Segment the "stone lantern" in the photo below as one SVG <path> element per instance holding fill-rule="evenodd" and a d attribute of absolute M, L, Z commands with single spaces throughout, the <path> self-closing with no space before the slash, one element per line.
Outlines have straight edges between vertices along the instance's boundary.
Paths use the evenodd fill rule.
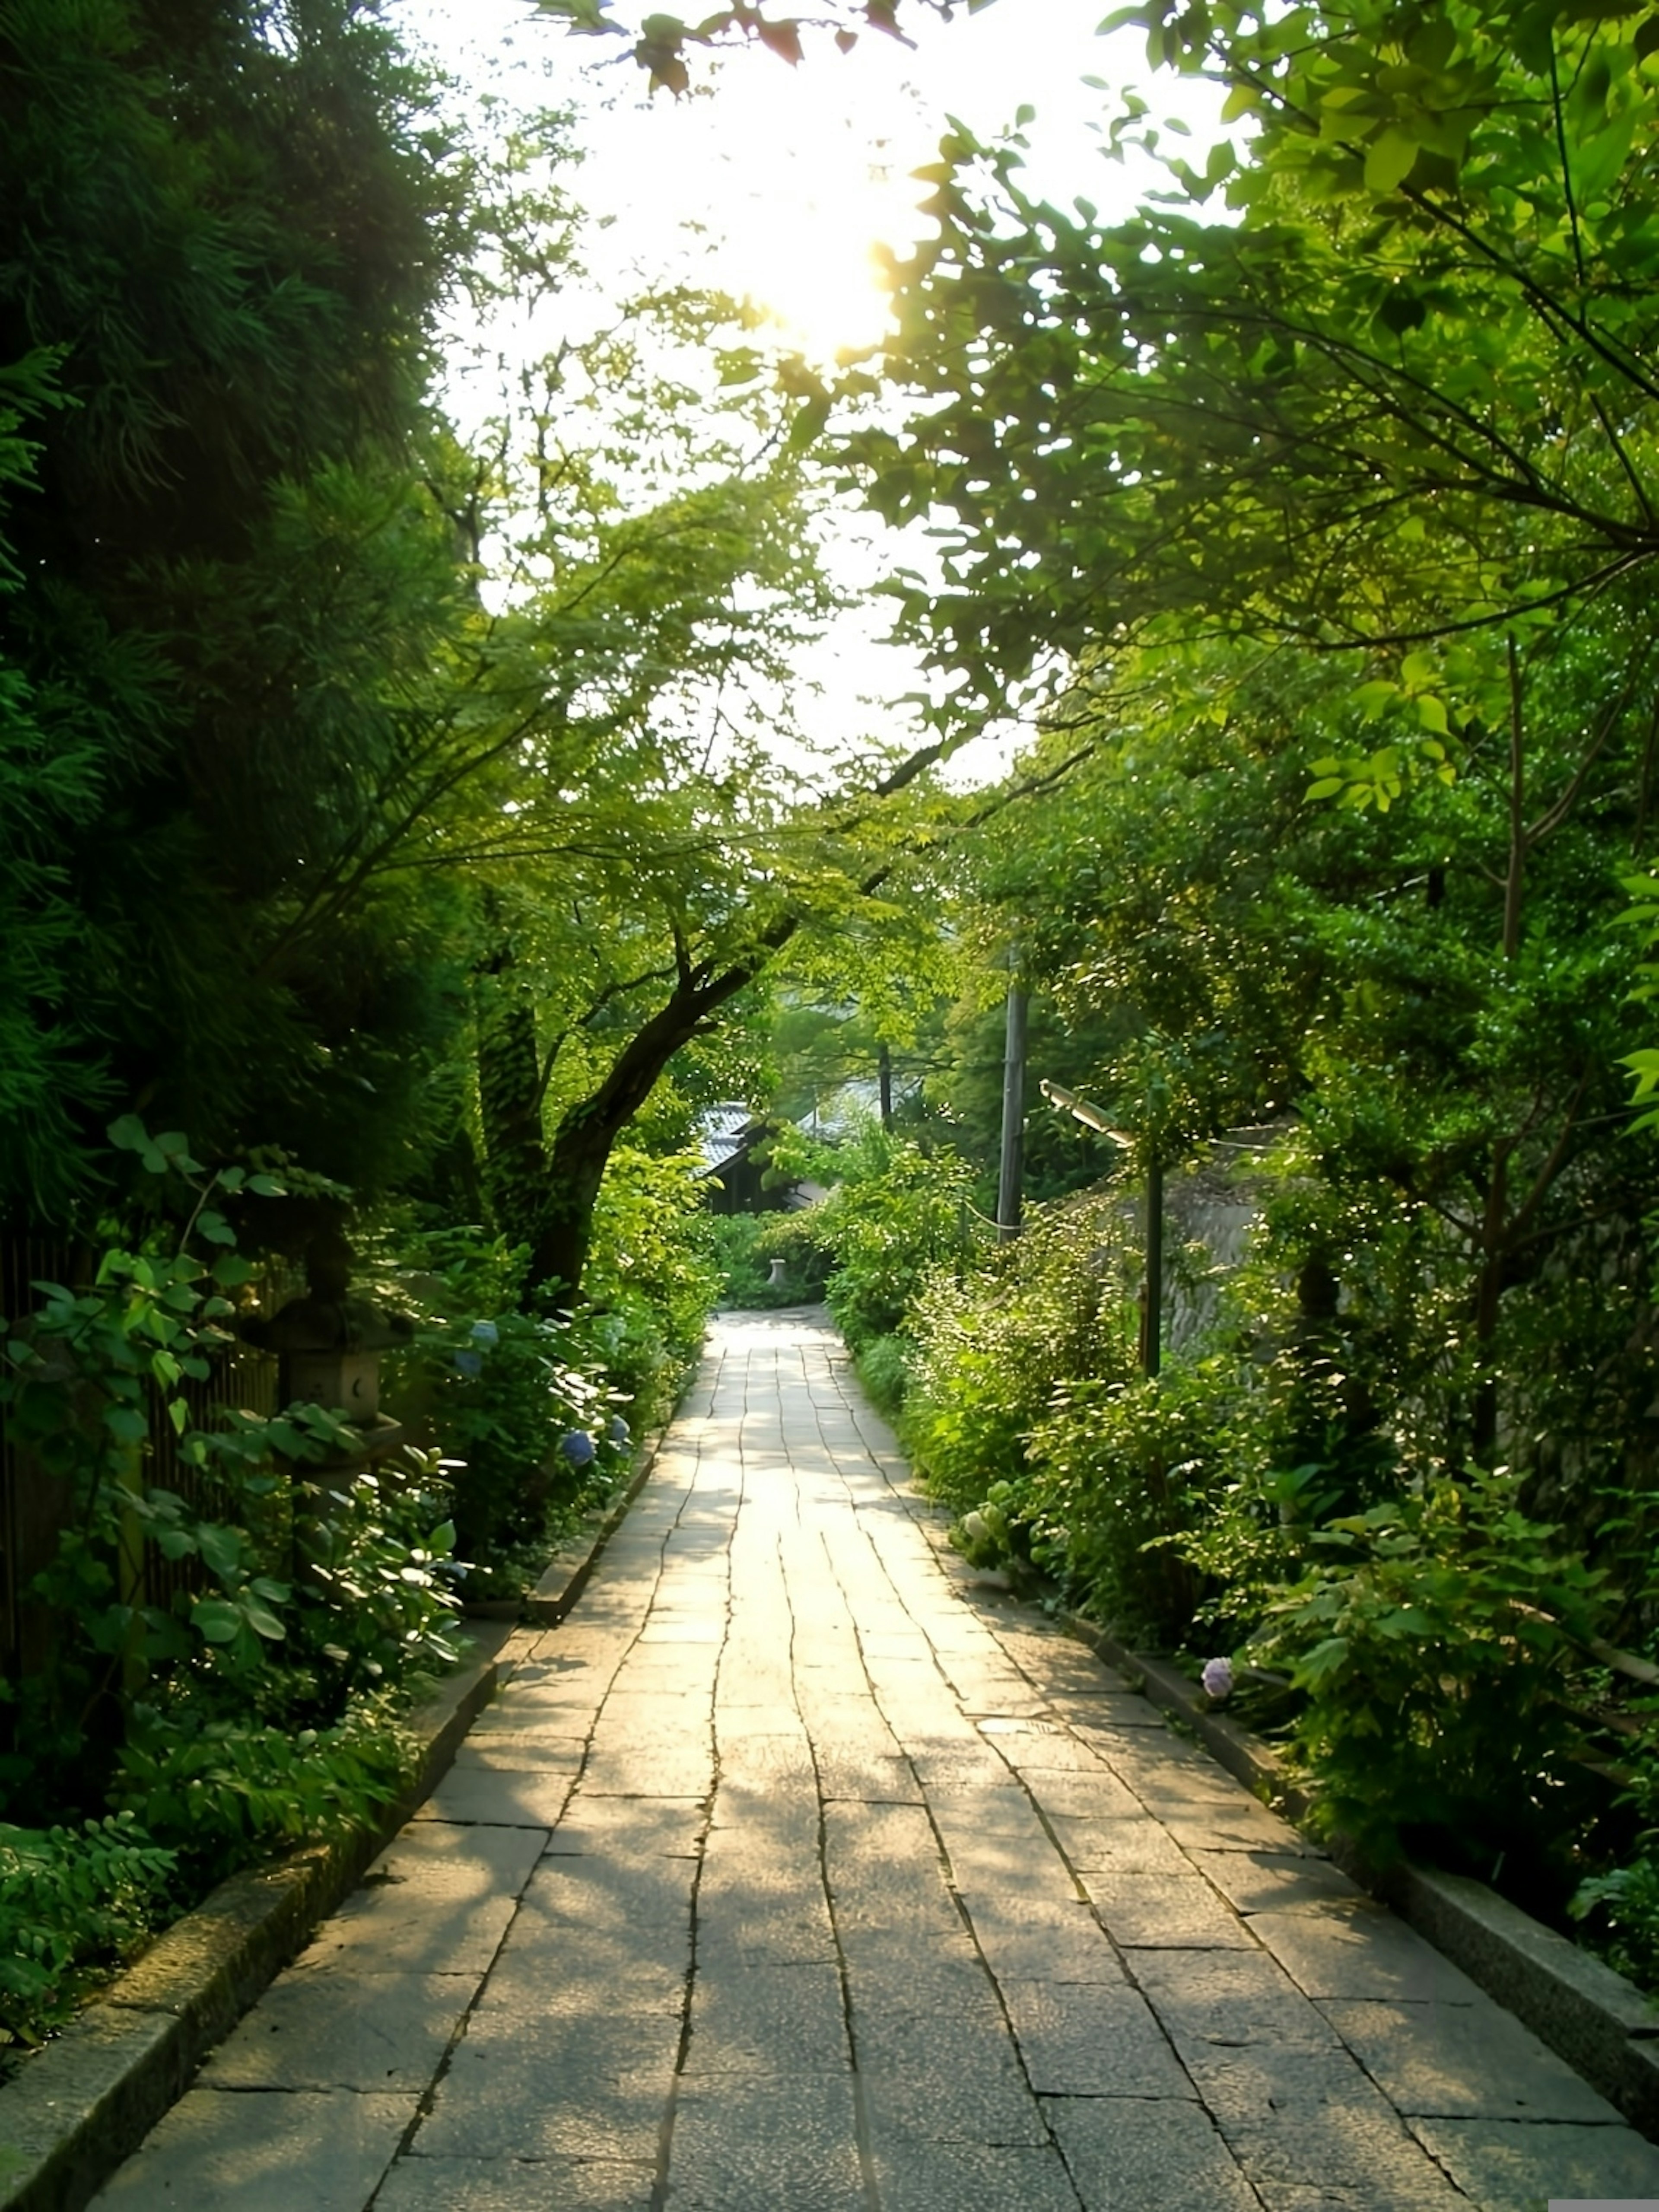
<path fill-rule="evenodd" d="M 351 1249 L 338 1233 L 325 1231 L 313 1240 L 306 1253 L 307 1293 L 289 1302 L 269 1322 L 254 1316 L 243 1323 L 240 1332 L 246 1342 L 279 1355 L 281 1403 L 307 1403 L 343 1412 L 348 1422 L 364 1432 L 363 1451 L 374 1456 L 401 1441 L 402 1425 L 380 1415 L 378 1400 L 380 1354 L 412 1340 L 415 1324 L 409 1316 L 383 1309 L 349 1290 Z"/>

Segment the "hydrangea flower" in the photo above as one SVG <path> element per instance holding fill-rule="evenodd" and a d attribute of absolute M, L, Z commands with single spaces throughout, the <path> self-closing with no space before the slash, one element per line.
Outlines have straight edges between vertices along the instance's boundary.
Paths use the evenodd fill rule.
<path fill-rule="evenodd" d="M 480 1352 L 470 1351 L 457 1351 L 453 1357 L 455 1369 L 469 1377 L 476 1377 L 482 1372 L 483 1357 Z"/>
<path fill-rule="evenodd" d="M 497 1325 L 494 1321 L 483 1320 L 473 1322 L 471 1333 L 473 1340 L 486 1346 L 494 1346 L 499 1342 L 499 1333 Z"/>
<path fill-rule="evenodd" d="M 631 1433 L 629 1424 L 620 1414 L 613 1414 L 611 1418 L 608 1427 L 609 1441 L 618 1449 L 624 1447 L 630 1442 Z"/>
<path fill-rule="evenodd" d="M 1223 1656 L 1207 1660 L 1201 1672 L 1202 1686 L 1208 1696 L 1218 1700 L 1224 1699 L 1229 1696 L 1235 1684 L 1231 1661 Z"/>
<path fill-rule="evenodd" d="M 574 1468 L 585 1468 L 592 1462 L 596 1455 L 596 1446 L 592 1436 L 583 1430 L 574 1430 L 566 1433 L 560 1440 L 559 1449 L 568 1463 Z"/>

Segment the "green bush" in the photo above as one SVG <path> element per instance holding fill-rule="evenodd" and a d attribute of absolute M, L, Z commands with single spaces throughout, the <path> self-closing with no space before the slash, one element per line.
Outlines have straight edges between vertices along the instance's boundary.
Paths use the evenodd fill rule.
<path fill-rule="evenodd" d="M 1317 1563 L 1271 1603 L 1251 1655 L 1270 1665 L 1289 1665 L 1307 1702 L 1297 1724 L 1297 1753 L 1318 1789 L 1316 1819 L 1324 1830 L 1343 1829 L 1379 1863 L 1409 1847 L 1485 1873 L 1502 1853 L 1567 1851 L 1576 1793 L 1572 1762 L 1583 1733 L 1569 1694 L 1571 1675 L 1595 1629 L 1601 1577 L 1559 1544 L 1558 1528 L 1528 1518 L 1518 1507 L 1519 1480 L 1507 1470 L 1428 1483 L 1397 1499 L 1332 1522 L 1316 1535 Z"/>
<path fill-rule="evenodd" d="M 1649 1849 L 1630 1863 L 1582 1882 L 1571 1902 L 1571 1917 L 1583 1923 L 1595 1948 L 1615 1971 L 1627 1975 L 1651 1994 L 1659 1994 L 1659 1861 Z"/>
<path fill-rule="evenodd" d="M 828 1196 L 799 1219 L 830 1263 L 825 1293 L 836 1324 L 854 1351 L 899 1328 L 934 1265 L 964 1254 L 970 1169 L 953 1151 L 929 1147 L 871 1120 L 860 1126 L 851 1141 L 836 1150 L 812 1150 L 809 1162 L 816 1174 L 835 1182 Z"/>
<path fill-rule="evenodd" d="M 699 1242 L 720 1276 L 720 1303 L 728 1309 L 766 1310 L 819 1301 L 823 1297 L 830 1260 L 812 1233 L 810 1214 L 805 1212 L 776 1212 L 759 1214 L 704 1215 L 699 1225 Z M 774 1286 L 770 1279 L 771 1262 L 778 1257 L 785 1261 L 784 1281 Z"/>
<path fill-rule="evenodd" d="M 364 1700 L 331 1728 L 299 1729 L 158 1708 L 142 1717 L 123 1752 L 111 1796 L 118 1809 L 150 1833 L 167 1836 L 194 1896 L 245 1864 L 303 1842 L 327 1838 L 368 1826 L 414 1777 L 414 1744 L 391 1707 Z"/>
<path fill-rule="evenodd" d="M 1159 1377 L 1078 1383 L 1056 1392 L 1051 1413 L 1034 1429 L 1030 1449 L 1031 1471 L 1019 1497 L 1029 1557 L 1059 1583 L 1076 1606 L 1132 1638 L 1171 1650 L 1186 1644 L 1206 1595 L 1205 1583 L 1182 1554 L 1176 1540 L 1203 1522 L 1258 1448 L 1250 1431 L 1248 1399 L 1236 1361 L 1218 1356 L 1168 1363 Z"/>
<path fill-rule="evenodd" d="M 855 1357 L 856 1370 L 861 1382 L 876 1407 L 890 1419 L 900 1414 L 905 1401 L 908 1383 L 909 1346 L 904 1338 L 895 1334 L 871 1340 Z"/>
<path fill-rule="evenodd" d="M 702 1202 L 694 1176 L 700 1154 L 651 1155 L 619 1146 L 611 1156 L 598 1202 L 584 1284 L 586 1304 L 577 1317 L 573 1356 L 580 1363 L 602 1365 L 609 1389 L 638 1433 L 653 1427 L 671 1412 L 701 1351 L 709 1313 L 719 1294 L 719 1278 L 699 1236 Z"/>
<path fill-rule="evenodd" d="M 164 1913 L 177 1863 L 174 1852 L 156 1847 L 129 1813 L 68 1826 L 33 1831 L 0 1824 L 0 2043 L 33 2045 L 69 2016 L 87 1987 L 121 1965 Z"/>
<path fill-rule="evenodd" d="M 41 1303 L 0 1333 L 0 1406 L 10 1440 L 70 1503 L 57 1553 L 27 1593 L 53 1617 L 47 1662 L 15 1687 L 15 1747 L 0 1764 L 9 1817 L 4 1905 L 21 1916 L 17 1969 L 1 1984 L 12 2033 L 30 2034 L 156 1920 L 193 1902 L 208 1882 L 284 1844 L 364 1820 L 394 1792 L 408 1763 L 398 1706 L 453 1656 L 448 1491 L 433 1454 L 369 1471 L 335 1462 L 362 1438 L 325 1408 L 294 1407 L 270 1419 L 202 1404 L 185 1386 L 210 1384 L 250 1268 L 224 1209 L 283 1190 L 270 1172 L 201 1169 L 178 1133 L 154 1137 L 130 1116 L 109 1132 L 115 1146 L 137 1155 L 157 1225 L 137 1249 L 106 1251 L 88 1285 L 41 1285 Z M 189 1494 L 150 1480 L 152 1420 L 170 1423 Z"/>
<path fill-rule="evenodd" d="M 998 1480 L 1024 1481 L 1028 1439 L 1048 1412 L 1057 1389 L 1090 1378 L 1124 1378 L 1133 1358 L 1133 1320 L 1125 1305 L 1126 1231 L 1115 1194 L 1066 1200 L 1038 1211 L 1016 1243 L 981 1251 L 976 1267 L 960 1274 L 942 1267 L 929 1276 L 910 1308 L 905 1330 L 911 1341 L 904 1437 L 931 1493 L 960 1510 L 975 1506 Z"/>
<path fill-rule="evenodd" d="M 596 1492 L 606 1490 L 626 1455 L 608 1440 L 621 1401 L 581 1355 L 586 1350 L 569 1318 L 532 1316 L 508 1310 L 490 1317 L 455 1322 L 429 1334 L 422 1348 L 422 1400 L 441 1443 L 453 1481 L 456 1549 L 467 1568 L 462 1589 L 470 1600 L 517 1595 L 538 1575 L 561 1529 Z"/>

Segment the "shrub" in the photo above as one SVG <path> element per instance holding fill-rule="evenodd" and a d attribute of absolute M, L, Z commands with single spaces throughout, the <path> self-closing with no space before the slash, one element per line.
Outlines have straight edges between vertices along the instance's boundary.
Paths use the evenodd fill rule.
<path fill-rule="evenodd" d="M 156 1847 L 130 1813 L 43 1831 L 0 1825 L 0 2042 L 33 2045 L 69 2016 L 87 1986 L 121 1964 L 163 1914 L 176 1863 L 174 1852 Z"/>
<path fill-rule="evenodd" d="M 1133 1324 L 1125 1309 L 1125 1230 L 1115 1196 L 1096 1196 L 1059 1203 L 1036 1213 L 1018 1242 L 986 1252 L 972 1272 L 934 1271 L 915 1300 L 905 1326 L 911 1340 L 904 1438 L 932 1494 L 961 1510 L 978 1504 L 995 1480 L 1025 1480 L 1027 1443 L 1060 1387 L 1092 1377 L 1127 1376 L 1133 1360 Z"/>
<path fill-rule="evenodd" d="M 572 1322 L 507 1310 L 490 1318 L 453 1322 L 428 1333 L 422 1351 L 422 1394 L 426 1413 L 441 1440 L 453 1480 L 456 1549 L 468 1568 L 465 1588 L 469 1597 L 516 1596 L 539 1572 L 561 1528 L 616 1468 L 615 1456 L 601 1444 L 618 1402 L 591 1364 L 575 1363 L 583 1348 Z M 561 1448 L 564 1437 L 592 1436 L 596 1447 L 592 1460 L 580 1464 Z"/>
<path fill-rule="evenodd" d="M 149 1832 L 167 1836 L 196 1896 L 242 1865 L 301 1843 L 340 1835 L 370 1824 L 413 1778 L 413 1743 L 390 1708 L 368 1701 L 356 1704 L 340 1723 L 323 1729 L 262 1726 L 246 1720 L 205 1718 L 199 1710 L 157 1707 L 143 1716 L 122 1753 L 111 1802 Z"/>
<path fill-rule="evenodd" d="M 586 1304 L 577 1316 L 572 1356 L 580 1363 L 602 1365 L 611 1396 L 623 1404 L 636 1431 L 653 1427 L 670 1412 L 703 1344 L 708 1316 L 719 1292 L 719 1279 L 701 1238 L 702 1201 L 694 1176 L 701 1155 L 654 1156 L 618 1146 L 609 1163 L 598 1203 L 584 1283 Z"/>
<path fill-rule="evenodd" d="M 1289 1664 L 1307 1702 L 1297 1725 L 1298 1754 L 1319 1788 L 1316 1817 L 1325 1829 L 1342 1828 L 1381 1863 L 1412 1847 L 1486 1873 L 1500 1854 L 1566 1847 L 1565 1813 L 1575 1800 L 1571 1760 L 1583 1733 L 1565 1692 L 1581 1652 L 1594 1634 L 1600 1575 L 1558 1543 L 1559 1529 L 1528 1518 L 1517 1507 L 1518 1479 L 1506 1470 L 1427 1483 L 1397 1499 L 1332 1522 L 1316 1535 L 1317 1563 L 1271 1604 L 1252 1654 L 1271 1664 Z"/>
<path fill-rule="evenodd" d="M 825 1293 L 836 1322 L 854 1351 L 899 1328 L 934 1265 L 964 1253 L 967 1195 L 972 1171 L 953 1152 L 931 1149 L 872 1120 L 860 1125 L 851 1142 L 834 1152 L 813 1155 L 814 1170 L 839 1178 L 827 1197 L 799 1219 L 831 1263 Z"/>
<path fill-rule="evenodd" d="M 1057 1580 L 1075 1605 L 1129 1636 L 1173 1649 L 1184 1644 L 1205 1595 L 1205 1584 L 1178 1549 L 1176 1540 L 1202 1522 L 1255 1448 L 1237 1365 L 1223 1355 L 1169 1363 L 1159 1377 L 1079 1382 L 1055 1392 L 1052 1413 L 1034 1429 L 1030 1447 L 1030 1473 L 1018 1496 L 1029 1557 Z"/>
<path fill-rule="evenodd" d="M 901 1413 L 908 1388 L 909 1347 L 903 1338 L 896 1334 L 873 1339 L 856 1355 L 856 1370 L 864 1387 L 878 1408 L 890 1419 Z"/>
<path fill-rule="evenodd" d="M 816 1239 L 809 1211 L 702 1217 L 698 1229 L 700 1244 L 720 1275 L 720 1302 L 736 1310 L 763 1310 L 816 1302 L 823 1297 L 830 1258 Z M 771 1263 L 780 1258 L 785 1261 L 784 1279 L 775 1286 L 770 1279 Z"/>

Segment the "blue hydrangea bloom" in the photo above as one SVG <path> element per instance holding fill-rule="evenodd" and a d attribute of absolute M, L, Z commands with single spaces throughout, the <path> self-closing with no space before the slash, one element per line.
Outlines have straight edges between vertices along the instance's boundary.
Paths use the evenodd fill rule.
<path fill-rule="evenodd" d="M 611 1418 L 608 1429 L 609 1438 L 611 1443 L 619 1449 L 624 1446 L 630 1441 L 631 1433 L 628 1422 L 618 1414 L 613 1414 Z"/>
<path fill-rule="evenodd" d="M 592 1436 L 583 1430 L 572 1430 L 560 1439 L 559 1449 L 570 1465 L 576 1468 L 586 1467 L 592 1463 L 596 1455 L 596 1445 Z"/>
<path fill-rule="evenodd" d="M 494 1346 L 499 1342 L 499 1332 L 495 1322 L 483 1319 L 472 1324 L 471 1334 L 474 1341 L 487 1346 Z"/>
<path fill-rule="evenodd" d="M 476 1377 L 482 1372 L 483 1357 L 479 1352 L 469 1351 L 457 1351 L 454 1355 L 454 1366 L 462 1373 L 470 1377 Z"/>

